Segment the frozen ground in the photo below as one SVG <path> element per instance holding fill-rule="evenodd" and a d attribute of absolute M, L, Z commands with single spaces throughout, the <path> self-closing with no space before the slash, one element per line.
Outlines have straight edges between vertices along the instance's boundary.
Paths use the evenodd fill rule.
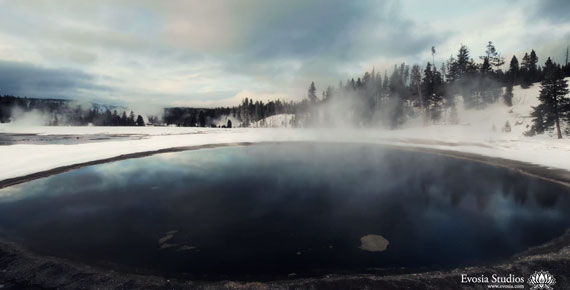
<path fill-rule="evenodd" d="M 9 136 L 34 136 L 47 142 L 17 142 L 18 144 L 0 146 L 0 158 L 2 165 L 0 180 L 18 177 L 63 166 L 119 156 L 123 154 L 143 152 L 176 147 L 245 142 L 321 141 L 330 142 L 361 142 L 419 147 L 471 153 L 526 162 L 570 171 L 570 138 L 559 140 L 547 134 L 531 137 L 527 137 L 522 134 L 530 123 L 529 113 L 532 106 L 537 105 L 538 84 L 528 89 L 515 88 L 514 106 L 510 107 L 497 103 L 483 110 L 459 110 L 460 125 L 432 125 L 424 127 L 411 122 L 406 128 L 398 130 L 364 129 L 317 129 L 263 128 L 240 128 L 226 129 L 204 128 L 150 127 L 40 127 L 16 126 L 8 124 L 0 124 L 0 135 Z M 508 120 L 512 128 L 512 132 L 502 132 L 502 128 Z M 75 143 L 61 136 L 80 136 Z M 64 139 L 70 141 L 50 144 L 49 139 Z"/>

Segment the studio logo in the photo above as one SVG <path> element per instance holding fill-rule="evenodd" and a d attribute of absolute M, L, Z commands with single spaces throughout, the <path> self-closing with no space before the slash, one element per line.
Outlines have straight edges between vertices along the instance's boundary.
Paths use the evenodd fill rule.
<path fill-rule="evenodd" d="M 544 289 L 548 290 L 552 290 L 553 288 L 552 286 L 556 284 L 556 281 L 553 275 L 552 275 L 547 271 L 535 271 L 529 278 L 527 282 L 531 287 L 531 290 Z"/>

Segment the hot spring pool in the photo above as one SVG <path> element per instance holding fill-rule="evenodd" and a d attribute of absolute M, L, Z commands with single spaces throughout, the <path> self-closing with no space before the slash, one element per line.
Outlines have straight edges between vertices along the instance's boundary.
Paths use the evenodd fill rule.
<path fill-rule="evenodd" d="M 372 145 L 297 144 L 273 144 L 209 149 L 163 154 L 86 167 L 0 190 L 0 237 L 16 242 L 38 254 L 61 257 L 76 262 L 133 272 L 211 280 L 224 279 L 273 279 L 295 273 L 295 277 L 344 272 L 360 272 L 372 269 L 421 268 L 445 268 L 498 261 L 560 236 L 570 225 L 570 196 L 563 187 L 505 169 L 474 162 L 424 153 L 390 149 Z"/>

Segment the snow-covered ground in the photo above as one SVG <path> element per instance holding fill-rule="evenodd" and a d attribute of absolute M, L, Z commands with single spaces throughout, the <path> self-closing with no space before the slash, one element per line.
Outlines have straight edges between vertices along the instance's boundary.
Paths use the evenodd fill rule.
<path fill-rule="evenodd" d="M 514 88 L 514 106 L 508 107 L 499 103 L 490 106 L 484 110 L 459 110 L 460 125 L 409 126 L 399 130 L 365 129 L 302 129 L 280 128 L 235 128 L 231 129 L 168 127 L 32 127 L 0 124 L 0 133 L 55 135 L 72 134 L 136 134 L 145 135 L 140 140 L 115 140 L 93 143 L 84 143 L 69 145 L 27 145 L 21 144 L 0 146 L 0 158 L 2 165 L 0 180 L 17 177 L 58 167 L 119 156 L 123 154 L 151 151 L 175 147 L 244 142 L 299 141 L 360 142 L 421 147 L 478 154 L 491 157 L 497 157 L 542 165 L 548 167 L 570 170 L 570 139 L 557 139 L 547 134 L 527 138 L 523 134 L 530 122 L 529 114 L 532 106 L 537 104 L 539 86 L 538 84 L 528 89 Z M 501 128 L 508 120 L 512 128 L 512 132 L 502 132 Z"/>

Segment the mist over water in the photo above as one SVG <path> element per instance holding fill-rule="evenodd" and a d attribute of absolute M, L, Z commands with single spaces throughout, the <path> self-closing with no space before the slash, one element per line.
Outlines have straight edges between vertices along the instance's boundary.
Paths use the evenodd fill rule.
<path fill-rule="evenodd" d="M 523 175 L 510 170 L 468 161 L 422 153 L 388 149 L 373 145 L 314 144 L 259 145 L 211 149 L 163 154 L 87 167 L 0 190 L 0 236 L 21 244 L 37 253 L 65 257 L 75 261 L 114 268 L 129 272 L 158 274 L 212 280 L 231 278 L 250 280 L 283 278 L 294 272 L 296 277 L 336 273 L 368 272 L 373 268 L 447 268 L 501 260 L 560 236 L 570 226 L 570 197 L 563 187 Z"/>

